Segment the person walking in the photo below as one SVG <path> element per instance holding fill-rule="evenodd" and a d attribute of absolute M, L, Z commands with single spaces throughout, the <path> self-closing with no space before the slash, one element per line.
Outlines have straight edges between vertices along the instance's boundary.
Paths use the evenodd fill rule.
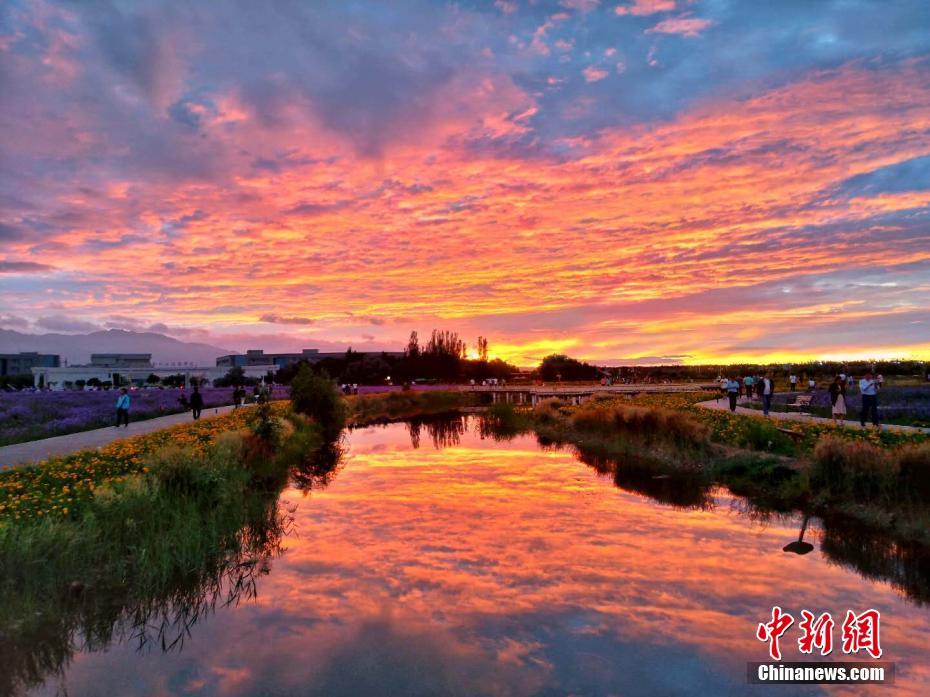
<path fill-rule="evenodd" d="M 730 377 L 727 382 L 727 395 L 728 393 L 730 411 L 735 413 L 740 390 L 740 382 L 734 377 Z"/>
<path fill-rule="evenodd" d="M 796 391 L 797 381 L 797 377 L 794 373 L 789 376 L 789 387 L 792 392 Z"/>
<path fill-rule="evenodd" d="M 763 415 L 767 417 L 770 411 L 773 392 L 774 394 L 775 384 L 771 373 L 767 373 L 762 380 L 762 393 Z"/>
<path fill-rule="evenodd" d="M 862 401 L 862 405 L 860 413 L 860 422 L 862 427 L 865 428 L 867 415 L 870 415 L 872 423 L 877 427 L 879 426 L 878 406 L 877 394 L 878 384 L 874 379 L 871 371 L 867 370 L 864 376 L 859 382 L 859 387 Z"/>
<path fill-rule="evenodd" d="M 832 407 L 832 415 L 834 424 L 838 426 L 844 424 L 847 410 L 845 397 L 846 393 L 846 384 L 843 376 L 837 376 L 829 387 Z"/>
<path fill-rule="evenodd" d="M 752 375 L 748 375 L 743 379 L 743 383 L 745 388 L 745 394 L 750 403 L 753 397 L 753 391 L 754 379 Z"/>
<path fill-rule="evenodd" d="M 121 424 L 128 428 L 129 419 L 130 399 L 126 388 L 120 388 L 120 394 L 116 402 L 116 427 L 119 428 Z"/>
<path fill-rule="evenodd" d="M 203 397 L 199 391 L 199 387 L 195 384 L 193 388 L 193 391 L 190 397 L 190 404 L 192 411 L 194 420 L 198 420 L 200 417 L 204 402 Z"/>

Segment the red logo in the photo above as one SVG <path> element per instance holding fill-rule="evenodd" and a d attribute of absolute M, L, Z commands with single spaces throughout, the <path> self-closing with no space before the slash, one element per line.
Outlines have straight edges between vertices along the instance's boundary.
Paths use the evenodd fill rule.
<path fill-rule="evenodd" d="M 842 641 L 841 650 L 846 654 L 856 654 L 863 650 L 876 659 L 882 657 L 882 650 L 880 644 L 880 611 L 869 609 L 858 615 L 849 609 L 842 625 Z M 830 613 L 826 612 L 818 616 L 804 608 L 801 612 L 802 621 L 797 624 L 802 634 L 798 640 L 799 652 L 811 655 L 816 648 L 823 657 L 833 652 L 833 632 L 835 623 Z M 794 623 L 795 619 L 791 614 L 783 612 L 779 606 L 773 606 L 770 621 L 758 624 L 756 634 L 758 640 L 769 643 L 769 654 L 773 660 L 781 660 L 782 656 L 779 644 L 781 638 Z"/>

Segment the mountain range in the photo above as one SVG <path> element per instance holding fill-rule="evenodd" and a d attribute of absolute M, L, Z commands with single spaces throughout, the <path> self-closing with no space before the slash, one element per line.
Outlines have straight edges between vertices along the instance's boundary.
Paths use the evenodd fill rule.
<path fill-rule="evenodd" d="M 89 363 L 91 353 L 151 353 L 153 363 L 192 362 L 199 366 L 213 366 L 217 357 L 236 352 L 204 343 L 186 342 L 155 332 L 139 332 L 115 329 L 96 331 L 84 334 L 63 334 L 59 333 L 29 334 L 0 328 L 0 353 L 36 352 L 61 355 L 62 361 L 72 365 Z"/>

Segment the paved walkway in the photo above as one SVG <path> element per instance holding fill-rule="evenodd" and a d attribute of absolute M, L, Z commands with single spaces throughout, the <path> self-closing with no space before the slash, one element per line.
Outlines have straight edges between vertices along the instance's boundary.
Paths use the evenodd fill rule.
<path fill-rule="evenodd" d="M 53 456 L 63 456 L 82 450 L 99 448 L 114 441 L 142 434 L 154 432 L 176 424 L 190 422 L 192 418 L 191 412 L 186 412 L 133 422 L 127 427 L 109 427 L 86 431 L 0 447 L 0 470 L 20 464 L 42 461 Z M 233 406 L 223 406 L 203 410 L 203 418 L 232 411 Z"/>
<path fill-rule="evenodd" d="M 833 420 L 829 418 L 819 417 L 795 411 L 789 412 L 777 412 L 771 411 L 769 417 L 779 421 L 785 421 L 807 423 L 815 423 L 833 425 Z M 714 410 L 729 411 L 729 404 L 727 398 L 722 397 L 718 400 L 710 400 L 698 403 L 698 406 Z M 924 428 L 908 426 L 881 424 L 882 430 L 930 433 L 930 428 Z M 756 416 L 762 416 L 762 410 L 738 405 L 736 409 L 737 414 Z M 848 420 L 844 422 L 846 428 L 862 429 L 859 420 Z M 865 428 L 874 428 L 870 423 Z"/>

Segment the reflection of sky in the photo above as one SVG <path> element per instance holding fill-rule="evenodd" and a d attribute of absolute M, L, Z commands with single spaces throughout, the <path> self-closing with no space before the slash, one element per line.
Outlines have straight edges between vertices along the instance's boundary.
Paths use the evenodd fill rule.
<path fill-rule="evenodd" d="M 411 330 L 447 326 L 470 338 L 489 336 L 492 351 L 526 365 L 554 350 L 600 359 L 786 357 L 826 354 L 930 354 L 927 307 L 930 302 L 930 4 L 923 0 L 835 0 L 766 2 L 707 0 L 300 1 L 187 3 L 164 0 L 6 0 L 0 4 L 0 326 L 32 332 L 151 328 L 233 349 L 398 347 Z"/>
<path fill-rule="evenodd" d="M 258 601 L 233 610 L 223 610 L 196 629 L 181 654 L 138 656 L 129 647 L 78 657 L 66 675 L 70 694 L 222 695 L 551 694 L 746 694 L 745 661 L 766 659 L 766 647 L 754 638 L 755 627 L 776 603 L 798 616 L 801 608 L 842 616 L 847 608 L 881 610 L 884 656 L 898 665 L 896 694 L 925 694 L 930 678 L 925 651 L 930 614 L 907 603 L 886 586 L 865 581 L 851 571 L 826 563 L 818 550 L 804 557 L 782 553 L 781 546 L 797 537 L 797 525 L 757 527 L 729 510 L 728 497 L 720 497 L 714 511 L 679 511 L 619 490 L 565 453 L 538 451 L 530 438 L 499 445 L 467 434 L 458 446 L 437 452 L 428 444 L 413 452 L 403 425 L 352 433 L 348 463 L 330 487 L 305 497 L 292 490 L 285 497 L 298 505 L 297 534 L 260 584 Z M 791 629 L 783 648 L 787 660 L 796 656 Z M 777 694 L 798 694 L 792 688 L 780 687 Z"/>

